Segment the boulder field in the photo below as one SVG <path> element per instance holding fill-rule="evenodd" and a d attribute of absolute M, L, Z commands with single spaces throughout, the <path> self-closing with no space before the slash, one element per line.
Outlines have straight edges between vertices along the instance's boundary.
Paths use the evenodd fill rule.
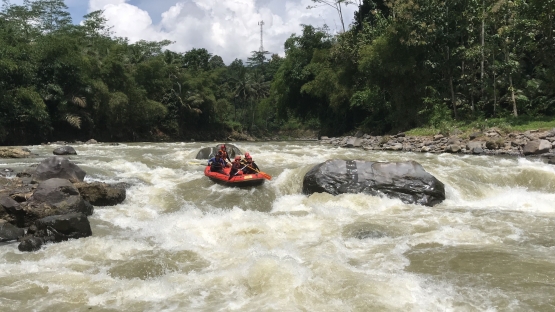
<path fill-rule="evenodd" d="M 33 170 L 27 170 L 23 177 L 7 178 L 0 177 L 0 242 L 17 240 L 21 241 L 18 247 L 20 251 L 34 251 L 40 249 L 45 242 L 57 242 L 84 237 L 91 236 L 92 232 L 87 216 L 93 215 L 94 209 L 93 205 L 104 206 L 116 205 L 124 201 L 126 197 L 126 192 L 123 185 L 111 185 L 99 182 L 88 183 L 83 181 L 86 175 L 84 171 L 64 157 L 54 156 L 44 160 Z"/>
<path fill-rule="evenodd" d="M 482 155 L 493 155 L 533 156 L 537 155 L 548 159 L 555 157 L 555 128 L 549 131 L 528 131 L 521 133 L 512 133 L 506 134 L 494 128 L 485 131 L 473 133 L 465 137 L 457 135 L 445 136 L 440 134 L 433 136 L 408 136 L 404 133 L 390 136 L 373 136 L 366 134 L 358 133 L 354 136 L 349 136 L 333 138 L 321 137 L 320 144 L 330 144 L 336 146 L 348 148 L 361 148 L 367 150 L 403 151 L 416 152 L 445 153 L 458 153 Z"/>

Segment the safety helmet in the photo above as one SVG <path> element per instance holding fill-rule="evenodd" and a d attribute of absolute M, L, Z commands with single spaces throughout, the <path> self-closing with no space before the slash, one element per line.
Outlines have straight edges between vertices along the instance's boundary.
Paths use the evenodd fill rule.
<path fill-rule="evenodd" d="M 221 150 L 225 150 L 226 148 L 225 144 L 222 144 L 220 147 Z"/>
<path fill-rule="evenodd" d="M 241 156 L 237 155 L 238 156 L 235 156 L 234 160 L 236 161 L 240 161 L 241 160 Z"/>
<path fill-rule="evenodd" d="M 246 152 L 244 156 L 246 157 L 244 158 L 251 158 L 250 153 L 248 152 Z"/>

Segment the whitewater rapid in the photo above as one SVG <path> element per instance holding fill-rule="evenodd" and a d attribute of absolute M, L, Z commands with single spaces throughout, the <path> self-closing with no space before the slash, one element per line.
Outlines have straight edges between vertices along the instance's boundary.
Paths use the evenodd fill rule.
<path fill-rule="evenodd" d="M 0 245 L 0 306 L 6 311 L 288 311 L 553 311 L 555 304 L 555 167 L 533 159 L 443 154 L 396 153 L 335 148 L 312 142 L 235 143 L 241 150 L 250 152 L 261 169 L 275 177 L 261 186 L 247 189 L 228 188 L 213 183 L 203 175 L 204 161 L 194 159 L 199 149 L 216 143 L 165 143 L 74 145 L 78 155 L 69 157 L 88 173 L 85 181 L 125 182 L 129 185 L 126 201 L 114 207 L 97 207 L 90 218 L 93 237 L 47 245 L 35 253 L 19 253 L 16 243 Z M 415 160 L 445 184 L 447 200 L 434 207 L 403 204 L 400 200 L 357 194 L 334 196 L 326 194 L 301 195 L 302 177 L 314 165 L 331 158 L 383 161 Z M 55 146 L 28 146 L 38 157 L 22 160 L 0 160 L 0 168 L 23 168 L 50 156 Z"/>

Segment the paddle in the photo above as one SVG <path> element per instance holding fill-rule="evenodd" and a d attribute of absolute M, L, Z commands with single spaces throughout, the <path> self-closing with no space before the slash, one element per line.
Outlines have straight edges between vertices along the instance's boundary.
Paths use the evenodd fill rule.
<path fill-rule="evenodd" d="M 231 180 L 234 176 L 238 175 L 240 171 L 241 171 L 246 167 L 248 166 L 244 166 L 244 167 L 237 170 L 237 172 L 235 172 L 232 176 L 231 173 L 228 180 Z"/>
<path fill-rule="evenodd" d="M 257 169 L 255 169 L 252 167 L 248 165 L 245 166 L 252 170 L 257 172 L 257 173 L 261 175 L 268 180 L 271 180 L 272 178 L 271 176 Z"/>

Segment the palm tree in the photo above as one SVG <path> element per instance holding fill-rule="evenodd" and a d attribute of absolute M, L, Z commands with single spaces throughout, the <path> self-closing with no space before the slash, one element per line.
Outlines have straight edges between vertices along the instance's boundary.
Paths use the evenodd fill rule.
<path fill-rule="evenodd" d="M 245 67 L 237 72 L 237 75 L 232 79 L 234 88 L 234 92 L 235 98 L 242 99 L 244 103 L 248 104 L 250 103 L 252 113 L 251 128 L 254 126 L 255 106 L 257 101 L 268 96 L 270 83 L 264 80 L 264 76 L 257 72 L 249 73 Z"/>

